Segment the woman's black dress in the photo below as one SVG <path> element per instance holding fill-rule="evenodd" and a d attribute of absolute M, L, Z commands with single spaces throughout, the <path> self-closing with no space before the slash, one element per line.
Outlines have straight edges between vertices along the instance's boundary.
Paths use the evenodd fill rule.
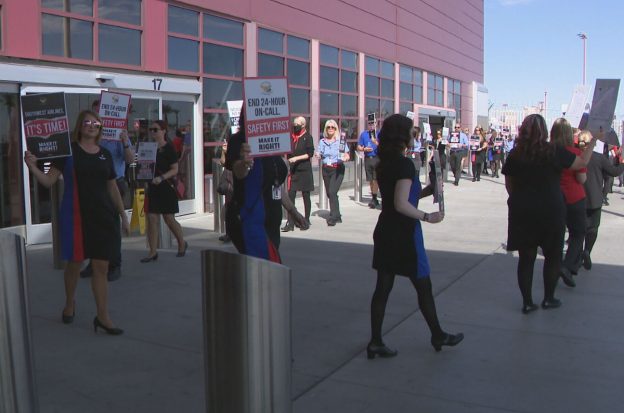
<path fill-rule="evenodd" d="M 314 156 L 314 144 L 312 136 L 307 132 L 297 139 L 297 140 L 292 153 L 286 157 L 290 158 L 306 154 L 310 157 L 304 160 L 300 160 L 290 164 L 290 173 L 288 189 L 292 191 L 305 191 L 310 192 L 314 190 L 314 183 L 312 171 L 312 167 L 310 159 Z"/>
<path fill-rule="evenodd" d="M 511 251 L 539 246 L 543 249 L 548 249 L 563 245 L 565 226 L 565 202 L 560 186 L 560 176 L 562 169 L 569 168 L 575 160 L 575 155 L 561 147 L 555 147 L 554 154 L 550 162 L 533 162 L 524 160 L 515 155 L 513 149 L 503 167 L 502 173 L 512 179 L 512 190 L 507 202 L 508 206 L 508 231 L 507 250 Z"/>
<path fill-rule="evenodd" d="M 69 157 L 54 159 L 51 166 L 63 173 L 64 185 L 63 197 L 60 212 L 60 222 L 62 258 L 68 261 L 82 261 L 89 258 L 109 261 L 115 254 L 114 248 L 115 242 L 120 236 L 119 215 L 116 211 L 108 190 L 108 181 L 116 179 L 111 153 L 103 147 L 96 154 L 91 154 L 83 150 L 78 143 L 73 142 L 72 147 L 72 155 Z"/>
<path fill-rule="evenodd" d="M 164 214 L 174 214 L 179 212 L 178 198 L 174 186 L 173 180 L 163 180 L 158 186 L 149 182 L 147 192 L 147 203 L 146 210 L 149 213 Z M 178 157 L 172 144 L 168 141 L 164 146 L 160 147 L 157 152 L 156 163 L 156 176 L 164 175 L 170 169 L 172 164 L 178 162 Z"/>

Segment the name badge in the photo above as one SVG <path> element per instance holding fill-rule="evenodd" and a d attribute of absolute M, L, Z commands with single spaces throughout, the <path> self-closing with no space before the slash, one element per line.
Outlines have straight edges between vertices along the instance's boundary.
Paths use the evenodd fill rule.
<path fill-rule="evenodd" d="M 273 186 L 272 189 L 272 196 L 273 200 L 281 200 L 282 196 L 282 187 L 278 185 L 279 186 Z"/>

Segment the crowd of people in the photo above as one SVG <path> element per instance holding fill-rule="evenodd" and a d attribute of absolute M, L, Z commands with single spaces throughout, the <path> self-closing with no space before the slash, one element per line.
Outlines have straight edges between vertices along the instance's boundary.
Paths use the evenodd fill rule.
<path fill-rule="evenodd" d="M 429 141 L 411 119 L 397 113 L 386 118 L 378 131 L 376 120 L 369 120 L 355 147 L 363 159 L 364 169 L 371 193 L 370 209 L 381 209 L 372 238 L 374 246 L 372 266 L 377 272 L 377 282 L 371 301 L 371 338 L 367 348 L 368 358 L 397 356 L 398 352 L 386 346 L 381 334 L 387 301 L 397 274 L 409 278 L 416 290 L 419 306 L 431 333 L 431 343 L 437 352 L 444 346 L 455 346 L 463 340 L 463 334 L 449 334 L 442 329 L 437 316 L 421 222 L 439 224 L 444 218 L 444 212 L 427 213 L 418 208 L 418 200 L 434 193 L 436 165 L 430 154 L 438 151 L 442 173 L 449 164 L 455 186 L 459 185 L 467 160 L 472 165 L 472 181 L 478 181 L 484 172 L 497 179 L 500 172 L 504 175 L 509 207 L 507 250 L 518 251 L 517 280 L 522 298 L 522 313 L 529 314 L 538 308 L 532 297 L 533 267 L 540 247 L 544 256 L 544 296 L 540 307 L 551 310 L 562 305 L 555 293 L 559 277 L 569 287 L 575 287 L 574 276 L 581 266 L 591 270 L 591 252 L 596 240 L 609 177 L 623 176 L 624 164 L 612 161 L 608 155 L 621 160 L 621 149 L 606 145 L 604 154 L 593 151 L 597 140 L 587 131 L 575 131 L 564 118 L 556 120 L 550 132 L 541 115 L 527 115 L 515 138 L 507 131 L 487 133 L 478 125 L 472 134 L 458 123 L 447 137 L 440 128 Z M 335 119 L 326 120 L 316 148 L 304 117 L 295 117 L 292 124 L 292 151 L 286 156 L 253 157 L 242 127 L 224 143 L 221 159 L 225 169 L 223 182 L 218 182 L 219 192 L 226 196 L 226 221 L 227 237 L 240 253 L 280 263 L 280 232 L 309 229 L 312 209 L 311 194 L 314 190 L 313 162 L 318 162 L 330 207 L 325 221 L 330 228 L 343 221 L 338 196 L 350 156 L 348 144 Z M 91 277 L 97 313 L 92 326 L 114 336 L 124 333 L 110 318 L 107 303 L 110 268 L 120 268 L 121 231 L 128 233 L 129 226 L 121 193 L 127 189 L 119 182 L 126 164 L 134 157 L 134 150 L 125 133 L 114 143 L 101 141 L 102 122 L 95 110 L 80 112 L 72 137 L 72 156 L 54 160 L 47 173 L 42 172 L 33 154 L 25 153 L 25 163 L 42 186 L 52 186 L 62 174 L 66 184 L 61 212 L 63 258 L 68 262 L 65 272 L 65 302 L 61 319 L 66 324 L 73 322 L 76 306 L 74 296 L 83 261 L 91 260 L 82 277 Z M 149 125 L 149 139 L 158 144 L 154 177 L 145 183 L 146 197 L 148 255 L 140 260 L 143 264 L 158 260 L 158 223 L 161 215 L 177 241 L 177 257 L 184 257 L 188 247 L 181 226 L 176 220 L 179 195 L 172 180 L 177 174 L 180 155 L 167 135 L 167 122 L 158 120 Z M 420 171 L 425 164 L 429 168 L 428 185 L 422 188 Z M 295 208 L 296 192 L 302 193 L 304 215 Z M 282 209 L 287 211 L 286 224 L 282 226 Z M 569 235 L 564 255 L 566 228 Z"/>

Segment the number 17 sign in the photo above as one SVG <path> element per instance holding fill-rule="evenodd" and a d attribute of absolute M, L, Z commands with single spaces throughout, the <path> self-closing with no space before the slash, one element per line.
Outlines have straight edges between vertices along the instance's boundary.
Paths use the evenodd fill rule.
<path fill-rule="evenodd" d="M 251 156 L 259 157 L 279 155 L 291 152 L 290 123 L 290 117 L 288 93 L 288 87 L 286 78 L 245 78 L 244 82 L 245 134 L 251 149 Z"/>

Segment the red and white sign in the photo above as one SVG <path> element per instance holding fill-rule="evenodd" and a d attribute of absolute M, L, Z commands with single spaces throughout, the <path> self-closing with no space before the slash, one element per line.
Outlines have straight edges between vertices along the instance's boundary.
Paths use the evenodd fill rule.
<path fill-rule="evenodd" d="M 251 150 L 251 156 L 258 157 L 280 155 L 292 152 L 290 133 L 290 116 L 287 78 L 245 78 L 243 87 L 245 112 L 245 135 Z"/>
<path fill-rule="evenodd" d="M 128 114 L 131 96 L 127 94 L 103 91 L 101 93 L 99 109 L 98 108 L 99 115 L 103 122 L 102 139 L 119 140 L 121 131 L 128 129 Z"/>

